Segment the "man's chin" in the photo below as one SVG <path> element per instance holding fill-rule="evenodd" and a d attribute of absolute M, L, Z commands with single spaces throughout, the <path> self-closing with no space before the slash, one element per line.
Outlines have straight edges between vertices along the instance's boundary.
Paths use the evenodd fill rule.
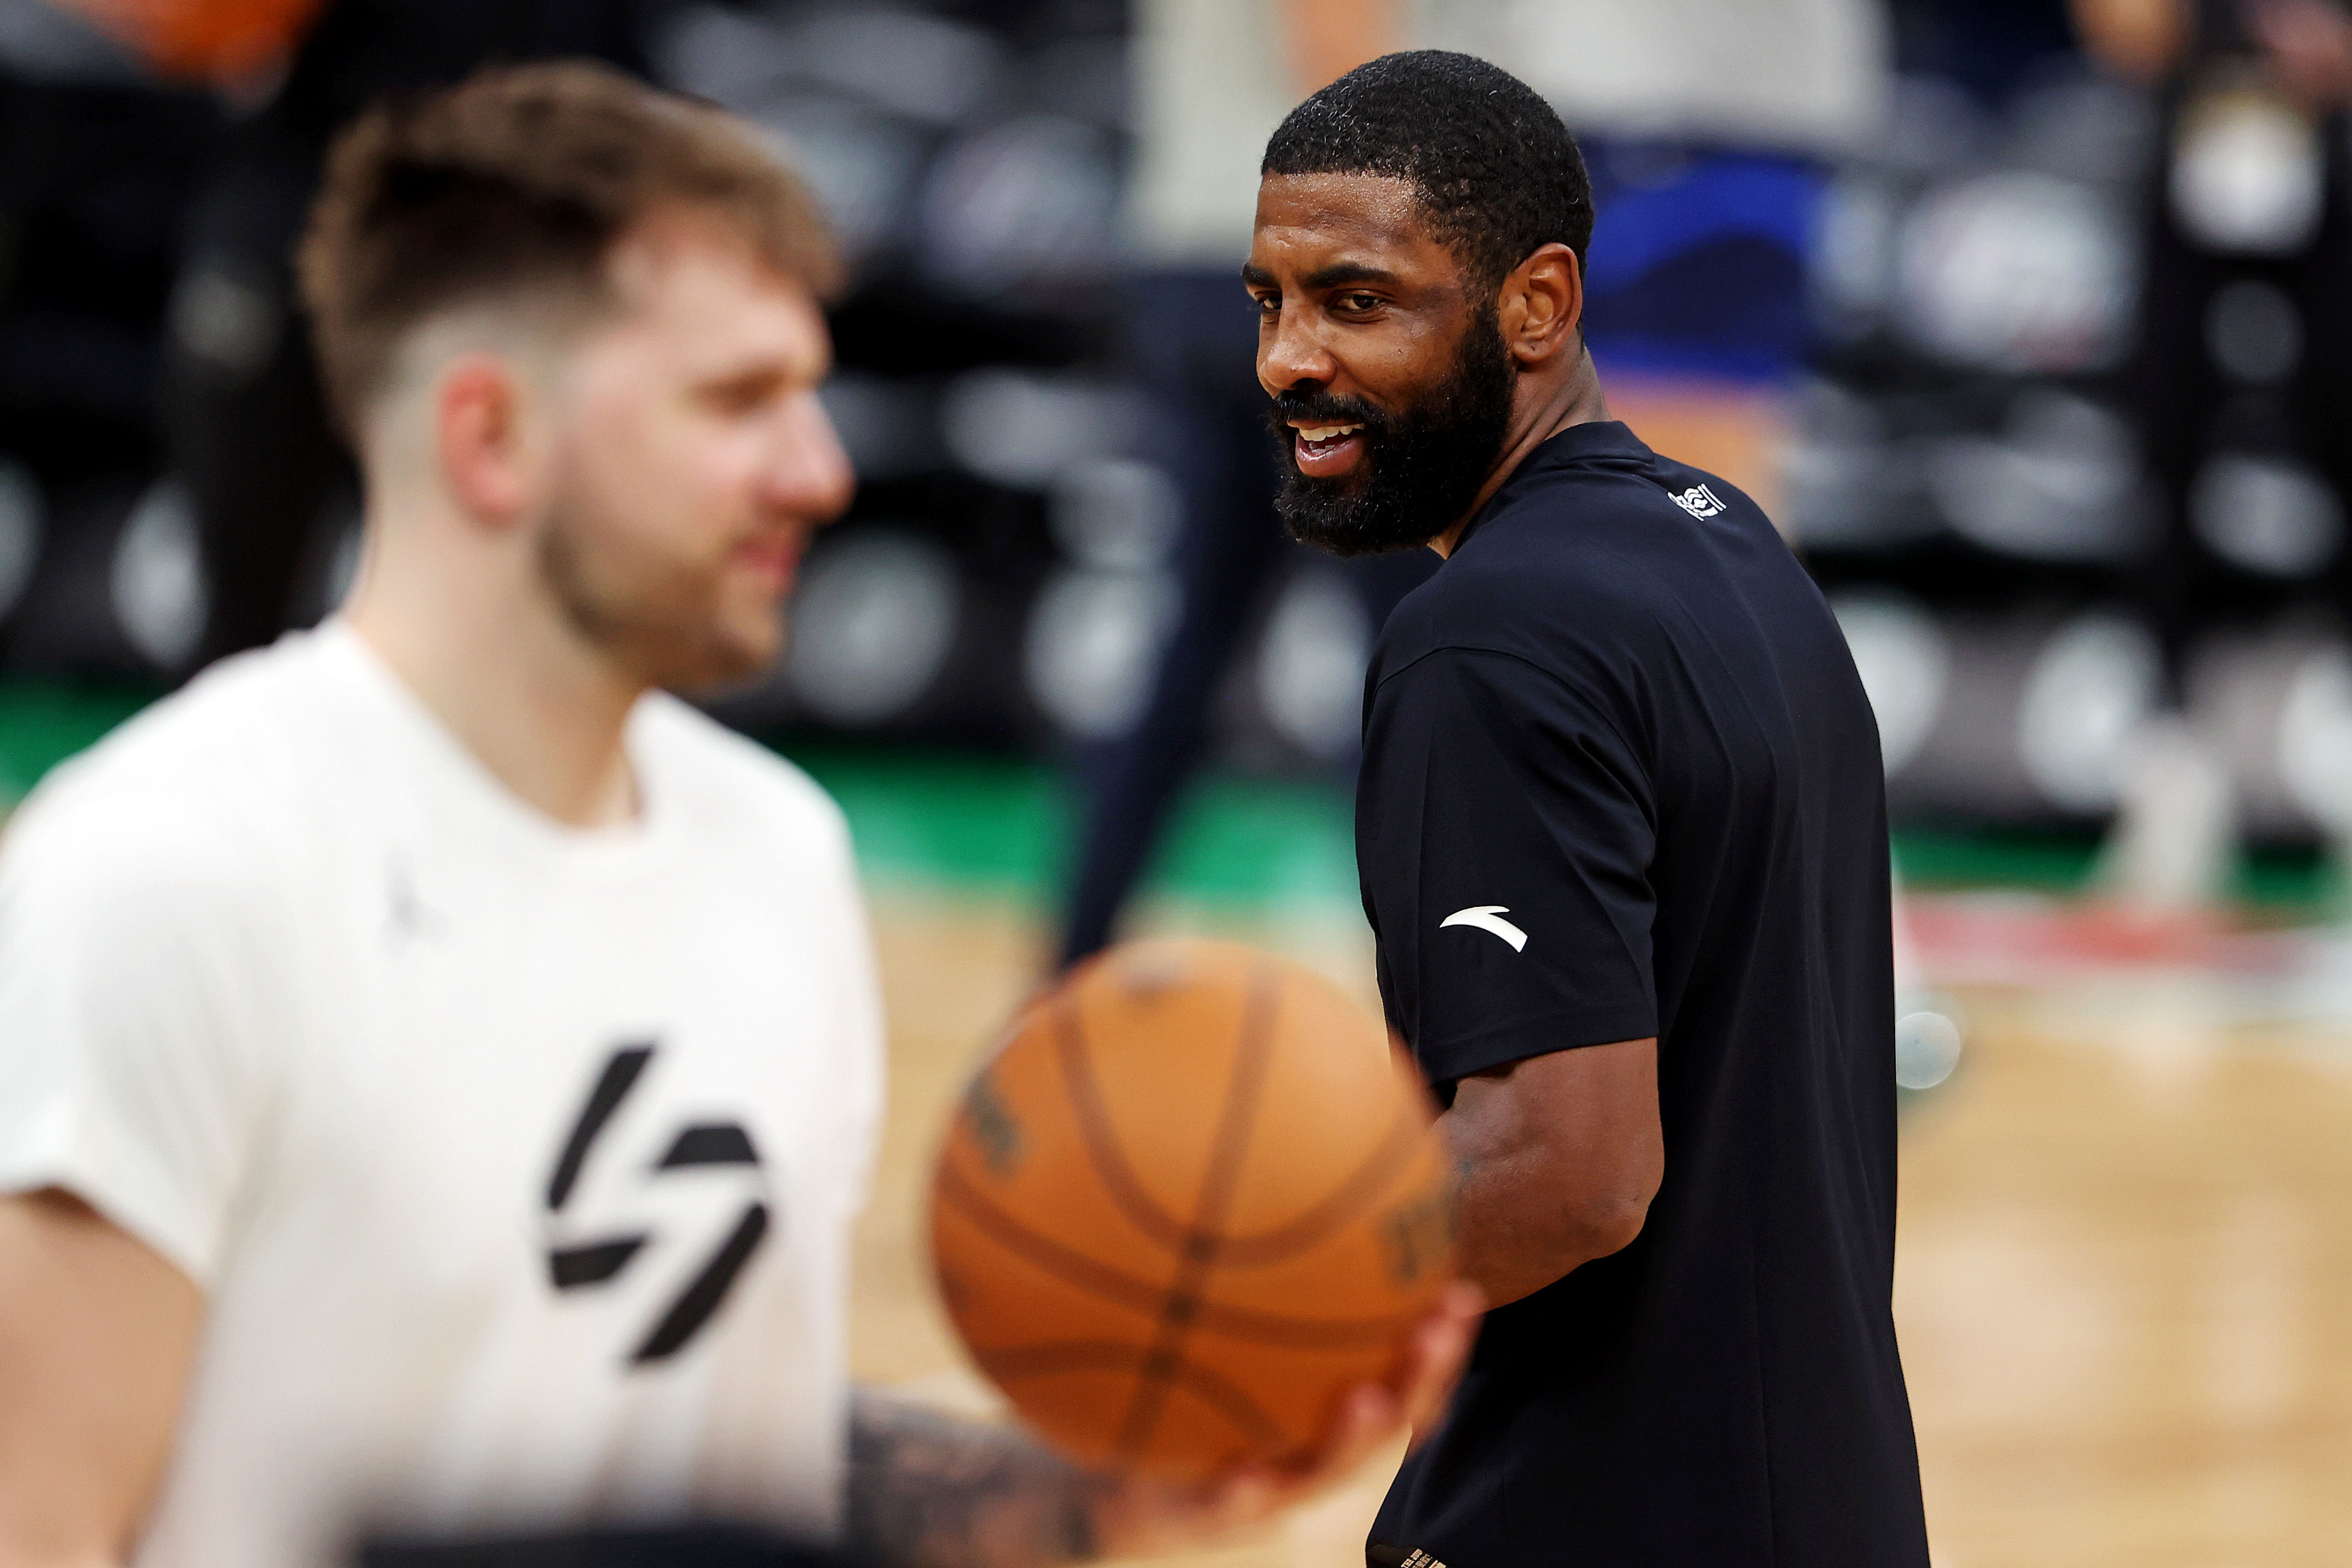
<path fill-rule="evenodd" d="M 1367 472 L 1329 479 L 1316 479 L 1293 470 L 1286 476 L 1276 499 L 1276 510 L 1291 535 L 1301 543 L 1342 558 L 1392 552 L 1422 545 L 1438 531 L 1382 504 Z"/>
<path fill-rule="evenodd" d="M 647 649 L 643 674 L 646 685 L 693 697 L 709 696 L 754 683 L 775 668 L 785 644 L 781 615 L 765 626 L 711 624 L 698 635 L 664 639 L 665 645 Z"/>

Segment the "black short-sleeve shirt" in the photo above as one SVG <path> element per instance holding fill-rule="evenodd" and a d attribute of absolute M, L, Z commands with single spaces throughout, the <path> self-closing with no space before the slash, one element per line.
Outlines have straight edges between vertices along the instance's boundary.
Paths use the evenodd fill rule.
<path fill-rule="evenodd" d="M 1564 1049 L 1655 1036 L 1665 1157 L 1664 1182 L 1633 1245 L 1491 1314 L 1444 1427 L 1400 1472 L 1373 1531 L 1375 1563 L 1422 1551 L 1451 1568 L 1581 1564 L 1601 1568 L 1924 1568 L 1927 1553 L 1914 1437 L 1890 1312 L 1895 1187 L 1888 845 L 1876 728 L 1843 639 L 1820 594 L 1755 504 L 1724 481 L 1658 457 L 1617 423 L 1572 426 L 1533 452 L 1479 515 L 1444 568 L 1400 605 L 1381 634 L 1370 672 L 1358 827 L 1360 873 L 1389 1014 L 1444 1099 L 1459 1077 Z"/>

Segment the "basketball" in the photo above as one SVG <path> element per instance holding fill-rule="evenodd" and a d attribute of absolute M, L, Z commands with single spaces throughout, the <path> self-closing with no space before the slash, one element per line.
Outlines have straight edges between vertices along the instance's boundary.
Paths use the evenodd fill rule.
<path fill-rule="evenodd" d="M 1028 1009 L 966 1091 L 936 1168 L 931 1207 L 933 1255 L 946 1309 L 975 1360 L 1037 1432 L 1078 1462 L 1179 1480 L 1202 1478 L 1236 1461 L 1273 1459 L 1312 1445 L 1347 1389 L 1391 1372 L 1408 1333 L 1451 1276 L 1452 1232 L 1446 1167 L 1426 1090 L 1381 1023 L 1304 965 L 1232 943 L 1188 940 L 1135 943 L 1101 956 Z"/>

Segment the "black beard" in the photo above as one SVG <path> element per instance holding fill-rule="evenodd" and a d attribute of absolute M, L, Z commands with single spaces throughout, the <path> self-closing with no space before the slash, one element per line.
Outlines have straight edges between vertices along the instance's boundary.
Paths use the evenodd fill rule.
<path fill-rule="evenodd" d="M 1294 538 L 1342 558 L 1423 546 L 1447 529 L 1466 511 L 1500 455 L 1511 410 L 1514 373 L 1491 307 L 1473 317 L 1445 382 L 1419 403 L 1391 417 L 1360 399 L 1315 392 L 1276 394 L 1271 412 L 1285 469 L 1276 507 Z M 1294 420 L 1318 423 L 1361 423 L 1366 452 L 1356 473 L 1325 480 L 1298 470 L 1292 423 Z"/>

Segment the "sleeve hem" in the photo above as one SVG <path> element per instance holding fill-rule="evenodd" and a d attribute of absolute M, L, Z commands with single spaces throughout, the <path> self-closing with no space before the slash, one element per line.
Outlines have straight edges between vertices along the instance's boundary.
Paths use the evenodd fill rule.
<path fill-rule="evenodd" d="M 1584 1012 L 1570 1017 L 1518 1020 L 1466 1037 L 1416 1046 L 1413 1053 L 1431 1081 L 1444 1082 L 1558 1051 L 1654 1038 L 1658 1030 L 1653 1014 L 1646 1010 L 1631 1008 L 1607 1012 Z"/>
<path fill-rule="evenodd" d="M 25 1194 L 52 1187 L 69 1193 L 168 1262 L 201 1290 L 210 1291 L 214 1275 L 212 1249 L 194 1234 L 196 1228 L 184 1217 L 172 1214 L 172 1205 L 130 1190 L 131 1184 L 99 1180 L 67 1158 L 51 1157 L 0 1166 L 0 1193 Z"/>

